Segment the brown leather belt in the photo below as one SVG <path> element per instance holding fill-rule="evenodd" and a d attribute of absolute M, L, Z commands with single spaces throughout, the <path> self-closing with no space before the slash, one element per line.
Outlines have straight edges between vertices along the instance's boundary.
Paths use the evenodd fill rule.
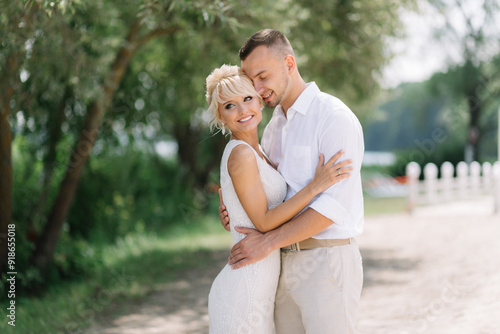
<path fill-rule="evenodd" d="M 303 250 L 316 248 L 323 247 L 328 247 L 346 245 L 351 243 L 351 238 L 345 239 L 321 239 L 309 238 L 300 242 L 281 248 L 282 251 L 286 252 Z"/>

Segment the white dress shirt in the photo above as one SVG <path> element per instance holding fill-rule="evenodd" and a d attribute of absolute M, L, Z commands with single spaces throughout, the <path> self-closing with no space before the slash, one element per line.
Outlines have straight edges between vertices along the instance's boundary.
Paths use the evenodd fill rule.
<path fill-rule="evenodd" d="M 363 232 L 364 218 L 363 198 L 360 172 L 364 149 L 363 135 L 361 126 L 356 116 L 344 103 L 337 98 L 320 91 L 316 84 L 312 81 L 289 109 L 286 118 L 280 105 L 276 107 L 269 123 L 265 128 L 261 144 L 264 151 L 286 180 L 288 186 L 286 199 L 289 199 L 313 179 L 319 158 L 319 153 L 323 153 L 325 157 L 325 162 L 341 149 L 345 152 L 339 160 L 351 159 L 354 170 L 350 172 L 352 176 L 337 183 L 316 197 L 308 206 L 332 221 L 334 223 L 313 237 L 320 239 L 343 239 L 357 236 Z"/>

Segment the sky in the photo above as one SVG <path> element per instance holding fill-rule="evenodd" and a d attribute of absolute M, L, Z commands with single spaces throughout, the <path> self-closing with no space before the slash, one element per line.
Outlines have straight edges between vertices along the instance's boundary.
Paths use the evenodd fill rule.
<path fill-rule="evenodd" d="M 401 13 L 402 19 L 405 24 L 406 38 L 392 42 L 389 46 L 397 56 L 385 68 L 383 72 L 382 88 L 393 88 L 403 82 L 416 82 L 428 79 L 434 72 L 445 71 L 449 64 L 456 64 L 462 61 L 462 53 L 459 43 L 450 38 L 437 41 L 433 35 L 437 27 L 443 27 L 445 22 L 449 22 L 462 37 L 466 27 L 462 12 L 456 8 L 446 13 L 446 17 L 437 13 L 426 1 L 419 1 L 420 13 L 408 12 Z M 484 24 L 484 13 L 480 5 L 483 1 L 473 0 L 464 0 L 464 11 L 472 18 L 471 22 L 473 26 L 478 27 Z M 500 32 L 499 25 L 500 17 L 492 22 L 488 22 L 487 33 L 492 35 Z M 498 42 L 488 50 L 484 50 L 484 57 L 487 57 L 498 51 Z"/>
<path fill-rule="evenodd" d="M 440 45 L 434 41 L 433 32 L 436 24 L 431 14 L 402 13 L 402 20 L 405 24 L 406 38 L 392 42 L 389 46 L 395 54 L 394 59 L 384 68 L 383 75 L 382 86 L 385 88 L 393 88 L 403 82 L 418 82 L 429 78 L 434 72 L 446 70 L 447 58 L 444 51 Z"/>

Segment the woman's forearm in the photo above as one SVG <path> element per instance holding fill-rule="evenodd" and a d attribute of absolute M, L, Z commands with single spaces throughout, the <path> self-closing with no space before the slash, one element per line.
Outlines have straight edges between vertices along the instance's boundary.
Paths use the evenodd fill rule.
<path fill-rule="evenodd" d="M 261 221 L 252 222 L 260 232 L 267 232 L 276 228 L 289 221 L 303 210 L 314 198 L 319 193 L 309 184 L 302 189 L 291 198 L 274 208 L 265 212 L 264 216 Z"/>
<path fill-rule="evenodd" d="M 285 247 L 294 243 L 302 241 L 315 235 L 322 231 L 333 223 L 333 221 L 327 218 L 313 209 L 309 208 L 298 216 L 287 223 L 273 230 L 266 233 L 265 234 L 266 241 L 270 247 L 271 251 L 283 247 Z"/>

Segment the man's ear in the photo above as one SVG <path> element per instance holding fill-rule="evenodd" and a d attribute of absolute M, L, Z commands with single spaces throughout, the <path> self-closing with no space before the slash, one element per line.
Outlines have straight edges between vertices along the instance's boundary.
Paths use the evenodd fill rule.
<path fill-rule="evenodd" d="M 296 66 L 295 58 L 291 55 L 287 55 L 285 59 L 285 64 L 286 68 L 290 74 L 292 72 L 295 70 Z"/>

